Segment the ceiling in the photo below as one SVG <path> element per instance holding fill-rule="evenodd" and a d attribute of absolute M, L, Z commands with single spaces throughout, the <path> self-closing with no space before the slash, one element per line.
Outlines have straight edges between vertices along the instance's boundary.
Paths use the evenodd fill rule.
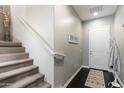
<path fill-rule="evenodd" d="M 83 21 L 85 21 L 93 19 L 102 17 L 111 15 L 115 13 L 117 8 L 117 6 L 115 5 L 74 5 L 72 6 L 77 13 L 80 17 L 82 20 Z M 97 13 L 95 17 L 94 15 L 95 11 L 96 12 L 99 14 L 97 16 Z"/>

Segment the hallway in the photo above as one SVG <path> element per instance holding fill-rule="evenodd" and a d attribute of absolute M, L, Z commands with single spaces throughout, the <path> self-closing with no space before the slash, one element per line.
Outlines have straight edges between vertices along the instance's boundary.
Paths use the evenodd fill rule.
<path fill-rule="evenodd" d="M 124 42 L 123 44 L 124 36 L 124 17 L 124 6 L 114 5 L 44 5 L 11 5 L 5 6 L 1 5 L 0 8 L 1 18 L 0 33 L 0 87 L 4 87 L 25 88 L 29 87 L 34 88 L 81 88 L 107 88 L 124 87 L 124 67 L 123 69 L 124 63 Z"/>
<path fill-rule="evenodd" d="M 123 70 L 122 72 L 123 66 L 121 65 L 124 65 L 122 61 L 123 57 L 122 58 L 121 53 L 123 50 L 123 45 L 121 41 L 120 43 L 120 38 L 122 41 L 122 36 L 119 35 L 123 35 L 123 21 L 121 21 L 123 14 L 123 6 L 111 5 L 104 5 L 106 6 L 98 5 L 73 5 L 71 6 L 55 6 L 55 30 L 54 37 L 55 43 L 54 47 L 56 51 L 65 55 L 64 60 L 59 60 L 55 59 L 55 64 L 54 68 L 55 76 L 54 78 L 55 82 L 55 87 L 63 87 L 61 86 L 68 87 L 94 87 L 92 88 L 101 87 L 111 87 L 111 83 L 113 87 L 123 87 L 123 78 L 122 80 L 123 74 Z M 96 71 L 92 71 L 91 69 L 84 70 L 80 70 L 79 72 L 79 68 L 84 67 L 82 66 L 95 69 L 100 69 Z M 96 73 L 101 76 L 99 77 L 95 77 L 95 73 L 92 77 L 92 72 Z M 96 86 L 95 83 L 97 83 L 102 85 L 104 86 Z M 93 82 L 91 78 L 95 78 Z M 95 80 L 95 79 L 99 78 L 99 80 Z M 76 77 L 76 74 L 80 74 L 78 75 Z M 103 70 L 104 71 L 99 71 L 99 70 Z M 77 78 L 73 80 L 73 78 Z M 117 31 L 120 30 L 121 28 L 121 31 Z M 91 74 L 88 73 L 91 72 Z M 118 17 L 120 16 L 121 18 Z"/>
<path fill-rule="evenodd" d="M 0 0 L 0 93 L 123 93 L 124 91 L 124 0 Z"/>

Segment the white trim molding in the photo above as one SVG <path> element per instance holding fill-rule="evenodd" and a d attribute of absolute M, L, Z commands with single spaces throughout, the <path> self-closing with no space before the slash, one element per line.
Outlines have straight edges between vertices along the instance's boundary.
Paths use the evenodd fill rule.
<path fill-rule="evenodd" d="M 118 81 L 122 88 L 124 88 L 124 84 L 123 83 L 117 74 L 115 75 Z"/>
<path fill-rule="evenodd" d="M 124 88 L 124 85 L 122 81 L 118 75 L 117 73 L 116 73 L 112 70 L 108 70 L 108 71 L 113 73 L 113 76 L 115 73 L 115 76 L 117 79 L 122 88 Z"/>
<path fill-rule="evenodd" d="M 78 69 L 77 70 L 67 81 L 64 85 L 63 88 L 66 88 L 68 85 L 78 73 L 82 68 L 82 66 Z"/>
<path fill-rule="evenodd" d="M 82 65 L 82 68 L 91 68 L 88 66 Z"/>
<path fill-rule="evenodd" d="M 79 69 L 77 69 L 77 70 L 67 81 L 64 85 L 63 88 L 66 88 L 73 79 L 79 72 L 82 68 L 91 68 L 89 66 L 81 65 Z"/>

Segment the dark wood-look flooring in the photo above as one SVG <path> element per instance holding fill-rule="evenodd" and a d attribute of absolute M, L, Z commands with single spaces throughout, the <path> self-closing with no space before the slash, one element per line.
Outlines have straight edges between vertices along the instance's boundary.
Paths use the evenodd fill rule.
<path fill-rule="evenodd" d="M 85 82 L 86 80 L 90 69 L 86 68 L 82 68 L 79 72 L 70 83 L 67 87 L 68 88 L 90 88 L 87 86 L 85 86 Z M 111 86 L 112 85 L 108 86 L 108 84 L 109 82 L 114 80 L 113 74 L 112 73 L 107 71 L 103 71 L 104 75 L 105 84 L 106 88 L 110 88 Z"/>

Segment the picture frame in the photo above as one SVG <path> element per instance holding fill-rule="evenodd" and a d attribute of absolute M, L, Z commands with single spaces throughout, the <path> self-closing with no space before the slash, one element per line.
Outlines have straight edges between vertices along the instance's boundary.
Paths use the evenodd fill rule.
<path fill-rule="evenodd" d="M 79 38 L 78 37 L 71 34 L 69 34 L 68 37 L 68 42 L 71 44 L 78 44 L 79 42 Z"/>

